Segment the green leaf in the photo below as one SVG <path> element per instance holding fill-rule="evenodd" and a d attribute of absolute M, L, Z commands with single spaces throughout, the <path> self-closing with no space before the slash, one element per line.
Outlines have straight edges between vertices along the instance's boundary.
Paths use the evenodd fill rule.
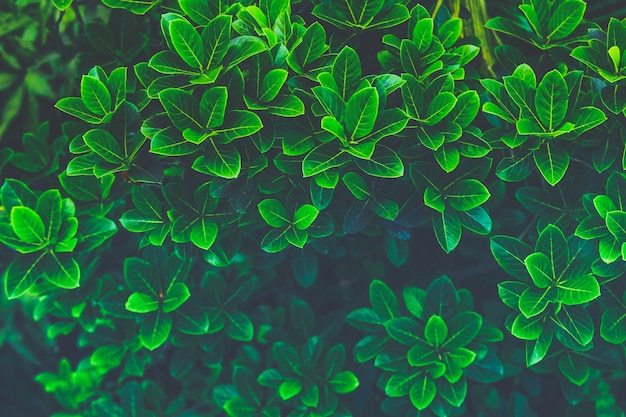
<path fill-rule="evenodd" d="M 288 71 L 283 69 L 271 69 L 263 78 L 260 88 L 258 99 L 263 102 L 269 102 L 275 99 L 287 79 L 288 75 Z"/>
<path fill-rule="evenodd" d="M 374 332 L 379 331 L 383 328 L 381 326 L 385 325 L 386 321 L 381 318 L 374 310 L 367 308 L 360 308 L 349 313 L 346 317 L 346 322 L 355 328 L 369 332 Z M 389 323 L 394 320 L 388 320 Z"/>
<path fill-rule="evenodd" d="M 445 196 L 451 207 L 460 211 L 468 211 L 482 204 L 488 200 L 490 196 L 488 189 L 479 181 L 475 179 L 464 179 L 453 183 L 450 187 L 446 189 Z"/>
<path fill-rule="evenodd" d="M 564 176 L 570 161 L 570 157 L 566 150 L 565 150 L 560 147 L 546 143 L 545 147 L 540 148 L 533 153 L 534 160 L 537 167 L 546 181 L 553 186 L 557 184 Z"/>
<path fill-rule="evenodd" d="M 238 340 L 244 342 L 250 342 L 254 336 L 254 328 L 250 319 L 247 315 L 238 311 L 230 311 L 226 313 L 227 322 L 226 325 L 226 334 L 232 339 Z"/>
<path fill-rule="evenodd" d="M 580 306 L 569 306 L 563 305 L 553 320 L 557 325 L 573 338 L 578 343 L 583 346 L 587 345 L 592 341 L 594 332 L 594 324 L 588 312 Z"/>
<path fill-rule="evenodd" d="M 227 87 L 222 86 L 217 86 L 208 89 L 204 92 L 200 101 L 200 106 L 199 110 L 201 119 L 206 121 L 204 124 L 206 128 L 211 129 L 221 126 L 223 124 L 225 115 L 228 95 Z"/>
<path fill-rule="evenodd" d="M 464 311 L 448 320 L 448 333 L 447 338 L 442 347 L 449 350 L 466 346 L 472 342 L 478 334 L 482 326 L 482 317 L 477 313 L 470 311 Z"/>
<path fill-rule="evenodd" d="M 161 310 L 157 310 L 154 314 L 149 314 L 141 319 L 139 331 L 139 337 L 143 346 L 152 351 L 164 344 L 170 333 L 172 325 L 172 316 L 164 314 Z"/>
<path fill-rule="evenodd" d="M 187 286 L 183 283 L 179 282 L 174 282 L 168 289 L 164 297 L 162 304 L 163 312 L 168 313 L 177 310 L 191 295 L 191 294 Z"/>
<path fill-rule="evenodd" d="M 367 87 L 360 90 L 351 96 L 346 105 L 345 116 L 345 125 L 349 135 L 353 139 L 359 139 L 371 133 L 378 115 L 379 99 L 377 91 L 374 87 Z"/>
<path fill-rule="evenodd" d="M 526 363 L 528 367 L 538 363 L 546 356 L 551 345 L 553 340 L 553 332 L 551 328 L 543 331 L 538 335 L 535 341 L 526 341 Z M 541 323 L 541 329 L 543 329 L 544 323 Z"/>
<path fill-rule="evenodd" d="M 345 46 L 336 57 L 332 66 L 332 76 L 338 88 L 338 94 L 342 97 L 343 101 L 347 101 L 353 94 L 358 87 L 362 74 L 360 58 L 354 50 L 348 46 Z"/>
<path fill-rule="evenodd" d="M 398 342 L 407 346 L 413 346 L 418 343 L 423 341 L 421 337 L 419 336 L 422 330 L 416 321 L 407 317 L 398 317 L 385 320 L 384 325 L 385 329 L 391 338 Z M 373 327 L 371 331 L 377 331 L 379 327 Z M 377 319 L 380 316 L 376 316 Z"/>
<path fill-rule="evenodd" d="M 566 305 L 572 305 L 583 304 L 592 300 L 600 296 L 600 288 L 598 282 L 594 276 L 588 274 L 574 277 L 558 283 L 557 286 L 559 294 L 559 301 Z"/>
<path fill-rule="evenodd" d="M 293 221 L 293 225 L 299 230 L 304 230 L 308 229 L 315 220 L 319 214 L 319 210 L 315 206 L 308 204 L 304 204 L 296 210 Z"/>
<path fill-rule="evenodd" d="M 108 132 L 102 129 L 93 129 L 88 131 L 82 136 L 85 143 L 90 149 L 107 162 L 115 164 L 126 164 L 126 159 L 120 146 L 116 139 Z"/>
<path fill-rule="evenodd" d="M 358 388 L 359 382 L 356 376 L 350 371 L 343 371 L 337 373 L 329 380 L 329 384 L 332 390 L 337 393 L 342 394 L 350 393 Z"/>
<path fill-rule="evenodd" d="M 444 342 L 448 335 L 448 328 L 446 324 L 440 316 L 434 315 L 429 318 L 426 324 L 424 332 L 425 338 L 428 343 L 438 349 Z"/>
<path fill-rule="evenodd" d="M 169 23 L 169 32 L 172 44 L 174 48 L 179 55 L 190 67 L 203 70 L 205 60 L 203 44 L 200 36 L 191 23 L 184 19 L 176 19 Z"/>
<path fill-rule="evenodd" d="M 52 0 L 53 5 L 58 9 L 62 11 L 66 10 L 69 6 L 70 7 L 73 1 L 74 0 Z"/>
<path fill-rule="evenodd" d="M 607 117 L 602 110 L 595 107 L 587 106 L 579 109 L 574 113 L 572 122 L 573 122 L 575 126 L 572 131 L 573 134 L 578 135 L 590 130 L 606 121 Z"/>
<path fill-rule="evenodd" d="M 276 228 L 280 228 L 286 226 L 292 222 L 289 219 L 285 208 L 283 204 L 279 201 L 275 199 L 265 199 L 258 204 L 258 210 L 261 216 L 265 221 L 269 225 Z"/>
<path fill-rule="evenodd" d="M 214 131 L 220 134 L 221 139 L 223 139 L 225 143 L 228 143 L 235 139 L 250 136 L 257 132 L 263 128 L 263 124 L 260 118 L 253 112 L 242 110 L 236 110 L 228 112 L 223 126 L 230 126 L 219 129 L 215 129 Z"/>
<path fill-rule="evenodd" d="M 375 280 L 370 284 L 369 293 L 370 300 L 374 310 L 382 319 L 387 320 L 396 317 L 400 315 L 397 297 L 385 283 L 379 280 Z"/>
<path fill-rule="evenodd" d="M 565 118 L 568 107 L 568 90 L 567 85 L 561 73 L 557 70 L 552 70 L 546 74 L 538 85 L 535 97 L 534 102 L 538 117 L 542 124 L 546 127 L 548 131 L 554 131 L 559 127 Z"/>
<path fill-rule="evenodd" d="M 428 105 L 427 116 L 423 121 L 423 123 L 429 126 L 437 124 L 453 110 L 457 103 L 457 97 L 453 93 L 447 92 L 443 92 L 436 95 Z"/>
<path fill-rule="evenodd" d="M 626 322 L 624 321 L 626 318 L 626 312 L 624 309 L 617 307 L 610 307 L 605 309 L 602 315 L 600 329 L 600 334 L 603 339 L 610 343 L 617 344 L 622 344 L 626 339 Z"/>
<path fill-rule="evenodd" d="M 204 67 L 208 70 L 212 70 L 219 67 L 231 47 L 231 30 L 232 16 L 223 14 L 216 17 L 209 22 L 204 29 L 201 36 L 203 46 L 205 54 Z M 256 53 L 253 45 L 245 42 L 247 38 L 239 40 L 244 42 L 235 41 L 235 45 L 233 49 L 237 49 L 243 54 L 238 58 L 243 60 Z M 231 62 L 231 66 L 237 65 Z"/>
<path fill-rule="evenodd" d="M 46 229 L 42 219 L 37 212 L 28 207 L 22 206 L 16 206 L 18 207 L 13 207 L 10 213 L 10 219 L 13 230 L 17 237 L 23 241 L 29 243 L 42 245 L 47 240 Z"/>
<path fill-rule="evenodd" d="M 559 369 L 564 376 L 571 382 L 579 386 L 583 385 L 587 380 L 589 378 L 590 370 L 588 361 L 581 356 L 567 352 L 560 356 L 558 364 Z"/>
<path fill-rule="evenodd" d="M 409 394 L 411 402 L 418 410 L 423 410 L 429 406 L 435 398 L 437 390 L 435 384 L 432 379 L 422 374 L 411 386 Z"/>
<path fill-rule="evenodd" d="M 142 15 L 148 12 L 152 8 L 160 2 L 160 0 L 102 0 L 103 4 L 109 7 L 114 8 L 122 8 L 136 14 Z"/>
<path fill-rule="evenodd" d="M 560 40 L 570 35 L 578 26 L 582 22 L 586 7 L 586 2 L 579 0 L 566 0 L 559 4 L 552 13 L 548 22 L 546 39 L 551 40 Z"/>
<path fill-rule="evenodd" d="M 622 243 L 626 242 L 626 212 L 617 210 L 607 212 L 605 217 L 606 223 L 606 227 L 609 231 L 615 238 L 618 242 Z"/>
<path fill-rule="evenodd" d="M 529 318 L 526 317 L 522 314 L 518 314 L 514 320 L 511 329 L 511 333 L 517 338 L 525 340 L 535 340 L 541 335 L 544 330 L 544 318 L 541 316 L 536 316 Z"/>
<path fill-rule="evenodd" d="M 460 241 L 462 232 L 462 226 L 459 218 L 457 214 L 452 212 L 445 212 L 441 213 L 433 214 L 432 219 L 432 223 L 436 238 L 439 244 L 444 251 L 444 252 L 449 253 L 454 250 Z"/>
<path fill-rule="evenodd" d="M 89 111 L 97 115 L 102 116 L 106 115 L 111 109 L 112 102 L 110 93 L 103 82 L 95 77 L 87 75 L 83 75 L 81 82 L 81 94 L 82 102 Z"/>
<path fill-rule="evenodd" d="M 322 143 L 310 151 L 305 157 L 302 164 L 303 177 L 309 177 L 321 173 L 330 169 L 342 166 L 348 164 L 350 161 L 350 156 L 343 150 L 338 148 L 336 144 L 332 143 Z"/>
<path fill-rule="evenodd" d="M 57 190 L 48 190 L 39 196 L 36 208 L 36 212 L 40 214 L 45 226 L 45 241 L 51 241 L 56 238 L 59 233 L 62 222 L 62 200 L 60 192 Z"/>
<path fill-rule="evenodd" d="M 365 181 L 359 174 L 352 172 L 348 172 L 342 177 L 342 181 L 350 191 L 354 197 L 360 200 L 364 200 L 368 198 L 370 194 L 369 189 Z"/>
<path fill-rule="evenodd" d="M 45 278 L 51 283 L 61 288 L 68 289 L 78 288 L 80 279 L 80 267 L 74 258 L 69 254 L 62 253 L 58 254 L 54 252 L 50 252 L 44 259 L 43 267 L 45 271 Z"/>
<path fill-rule="evenodd" d="M 325 42 L 326 38 L 326 33 L 322 25 L 318 22 L 313 22 L 305 31 L 300 39 L 300 43 L 297 43 L 291 50 L 287 60 L 290 66 L 298 73 L 302 73 L 308 65 L 319 58 L 325 52 L 328 47 Z"/>
<path fill-rule="evenodd" d="M 177 88 L 166 88 L 158 93 L 158 97 L 168 116 L 176 128 L 182 132 L 188 128 L 201 130 L 205 127 L 200 121 L 200 105 L 196 99 L 189 93 Z"/>
<path fill-rule="evenodd" d="M 438 148 L 433 154 L 437 162 L 446 173 L 450 173 L 459 165 L 460 161 L 460 154 L 459 149 L 455 146 L 445 146 L 445 144 Z"/>
<path fill-rule="evenodd" d="M 540 290 L 532 288 L 527 289 L 520 295 L 518 307 L 521 312 L 525 317 L 530 318 L 542 313 L 547 307 L 550 302 L 555 302 L 557 298 L 555 291 L 552 291 L 554 287 L 549 287 Z"/>
<path fill-rule="evenodd" d="M 524 260 L 524 262 L 535 285 L 539 288 L 546 288 L 556 282 L 557 278 L 554 264 L 546 254 L 538 252 L 530 255 Z"/>
<path fill-rule="evenodd" d="M 518 308 L 519 299 L 523 291 L 529 287 L 528 284 L 516 281 L 506 281 L 498 284 L 498 294 L 503 303 L 509 307 L 509 308 L 516 309 Z"/>
<path fill-rule="evenodd" d="M 86 106 L 80 98 L 76 97 L 66 97 L 60 99 L 55 105 L 56 108 L 68 114 L 78 118 L 88 123 L 94 124 L 98 124 L 102 122 L 102 117 L 94 115 Z"/>
<path fill-rule="evenodd" d="M 127 302 L 126 300 L 125 308 L 129 311 L 136 313 L 146 313 L 158 310 L 160 304 L 159 300 L 149 295 L 137 292 L 134 292 L 129 296 Z"/>
<path fill-rule="evenodd" d="M 363 172 L 374 177 L 387 178 L 398 178 L 404 176 L 404 166 L 402 161 L 395 151 L 385 146 L 380 145 L 376 147 L 372 156 L 369 160 L 355 159 L 354 162 Z"/>
<path fill-rule="evenodd" d="M 34 254 L 30 253 L 21 256 L 13 261 L 5 270 L 4 275 L 5 293 L 9 299 L 14 299 L 24 294 L 36 281 L 41 275 L 41 268 L 40 263 L 44 257 L 45 253 Z"/>
<path fill-rule="evenodd" d="M 284 401 L 285 401 L 298 395 L 302 390 L 302 384 L 300 380 L 290 380 L 283 381 L 279 387 L 278 392 L 279 397 Z"/>
<path fill-rule="evenodd" d="M 205 218 L 201 218 L 192 228 L 189 237 L 192 243 L 196 246 L 202 249 L 207 250 L 211 248 L 216 239 L 218 232 L 218 227 L 216 223 Z"/>
<path fill-rule="evenodd" d="M 261 242 L 261 246 L 263 250 L 269 253 L 274 253 L 279 252 L 286 248 L 289 244 L 286 237 L 286 233 L 290 228 L 284 229 L 273 229 L 268 232 L 264 237 Z"/>
<path fill-rule="evenodd" d="M 491 253 L 502 269 L 516 278 L 527 282 L 530 278 L 524 261 L 533 251 L 529 246 L 520 240 L 509 236 L 493 236 L 490 242 Z"/>

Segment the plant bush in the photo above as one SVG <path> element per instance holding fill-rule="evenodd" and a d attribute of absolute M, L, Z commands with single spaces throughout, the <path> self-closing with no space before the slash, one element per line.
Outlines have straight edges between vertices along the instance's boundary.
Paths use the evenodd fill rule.
<path fill-rule="evenodd" d="M 626 96 L 626 10 L 615 7 L 614 16 L 590 15 L 583 0 L 522 0 L 509 9 L 479 1 L 347 0 L 186 0 L 14 1 L 0 15 L 1 90 L 8 92 L 0 122 L 0 244 L 5 298 L 0 346 L 10 352 L 4 370 L 20 358 L 24 371 L 56 399 L 43 410 L 28 404 L 25 385 L 3 399 L 10 415 L 51 415 L 55 417 L 147 416 L 454 416 L 624 416 L 624 347 L 626 336 Z"/>

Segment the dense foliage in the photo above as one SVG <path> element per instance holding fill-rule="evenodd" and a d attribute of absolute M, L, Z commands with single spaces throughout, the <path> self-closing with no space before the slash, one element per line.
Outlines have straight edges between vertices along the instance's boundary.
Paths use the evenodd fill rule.
<path fill-rule="evenodd" d="M 6 98 L 0 105 L 0 268 L 4 287 L 0 337 L 1 367 L 10 376 L 20 372 L 37 382 L 44 405 L 29 401 L 36 386 L 0 379 L 4 415 L 70 417 L 249 417 L 411 416 L 624 416 L 624 356 L 626 337 L 626 35 L 626 10 L 613 7 L 613 17 L 591 12 L 583 0 L 521 0 L 509 8 L 480 1 L 348 0 L 3 0 L 0 15 L 0 90 Z"/>

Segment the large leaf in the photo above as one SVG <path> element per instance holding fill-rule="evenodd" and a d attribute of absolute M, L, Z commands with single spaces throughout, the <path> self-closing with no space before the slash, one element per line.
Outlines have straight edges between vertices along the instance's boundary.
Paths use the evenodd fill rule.
<path fill-rule="evenodd" d="M 112 102 L 110 93 L 103 82 L 97 78 L 89 75 L 83 75 L 81 82 L 81 97 L 84 104 L 87 109 L 94 114 L 101 116 L 106 115 L 111 109 Z"/>
<path fill-rule="evenodd" d="M 203 70 L 205 59 L 205 53 L 201 37 L 196 31 L 192 24 L 184 19 L 174 19 L 169 25 L 169 32 L 172 44 L 174 48 L 179 55 L 190 67 Z"/>
<path fill-rule="evenodd" d="M 25 293 L 36 281 L 40 277 L 42 268 L 40 264 L 46 253 L 39 253 L 37 254 L 26 254 L 21 256 L 15 260 L 5 269 L 4 276 L 5 291 L 8 298 L 13 299 L 18 297 Z"/>
<path fill-rule="evenodd" d="M 482 204 L 488 200 L 490 196 L 488 189 L 479 181 L 475 179 L 463 179 L 463 180 L 455 182 L 445 191 L 445 195 L 450 206 L 459 211 L 468 211 Z"/>
<path fill-rule="evenodd" d="M 377 91 L 374 87 L 367 87 L 360 90 L 351 96 L 347 103 L 345 113 L 345 125 L 349 135 L 353 139 L 359 139 L 369 134 L 373 128 L 377 118 L 379 103 L 379 99 Z"/>
<path fill-rule="evenodd" d="M 443 212 L 441 213 L 433 214 L 432 219 L 432 223 L 436 238 L 439 244 L 444 251 L 444 252 L 449 253 L 457 246 L 460 241 L 462 232 L 462 228 L 460 220 L 457 214 L 453 212 Z"/>
<path fill-rule="evenodd" d="M 15 234 L 24 242 L 35 244 L 42 244 L 47 240 L 45 224 L 39 214 L 33 209 L 23 206 L 17 206 L 12 209 L 10 215 L 10 220 Z"/>
<path fill-rule="evenodd" d="M 559 283 L 557 287 L 559 291 L 559 301 L 566 305 L 574 305 L 586 303 L 600 296 L 600 287 L 597 280 L 593 275 L 588 274 L 571 278 Z"/>
<path fill-rule="evenodd" d="M 558 145 L 552 145 L 548 142 L 546 145 L 533 153 L 533 156 L 537 167 L 546 181 L 553 186 L 557 184 L 564 176 L 569 165 L 570 159 L 568 152 Z"/>
<path fill-rule="evenodd" d="M 552 13 L 548 22 L 546 39 L 550 40 L 560 40 L 570 35 L 582 21 L 586 7 L 586 2 L 579 0 L 567 0 L 560 3 Z"/>
<path fill-rule="evenodd" d="M 363 172 L 374 177 L 389 178 L 398 178 L 404 176 L 404 165 L 402 161 L 395 151 L 385 146 L 380 145 L 376 147 L 370 159 L 355 159 L 354 162 Z"/>
<path fill-rule="evenodd" d="M 332 76 L 339 90 L 338 92 L 344 101 L 348 101 L 348 99 L 355 91 L 358 86 L 362 74 L 360 58 L 356 52 L 351 47 L 345 46 L 334 60 L 332 67 Z"/>
<path fill-rule="evenodd" d="M 395 295 L 387 285 L 383 282 L 375 279 L 370 285 L 369 294 L 373 309 L 382 319 L 387 320 L 396 317 L 400 315 L 397 297 Z"/>
<path fill-rule="evenodd" d="M 568 90 L 567 85 L 561 73 L 557 70 L 552 70 L 546 74 L 538 86 L 534 101 L 538 117 L 542 124 L 550 131 L 556 130 L 562 123 L 566 115 L 568 107 Z"/>
<path fill-rule="evenodd" d="M 139 329 L 139 337 L 143 345 L 148 349 L 152 351 L 164 344 L 170 333 L 172 325 L 172 316 L 166 314 L 160 310 L 156 310 L 153 314 L 149 314 L 142 318 Z"/>
<path fill-rule="evenodd" d="M 159 92 L 158 96 L 164 109 L 174 125 L 181 132 L 188 128 L 201 130 L 205 127 L 200 121 L 200 104 L 191 94 L 177 88 L 167 88 Z"/>
<path fill-rule="evenodd" d="M 441 345 L 442 346 L 445 340 L 448 336 L 448 328 L 446 324 L 440 316 L 434 315 L 429 318 L 426 324 L 424 332 L 425 338 L 428 343 L 438 349 Z"/>
<path fill-rule="evenodd" d="M 409 395 L 412 403 L 418 410 L 422 410 L 428 407 L 434 399 L 436 395 L 437 390 L 435 384 L 432 379 L 431 379 L 425 375 L 421 375 L 413 384 L 410 389 Z"/>
<path fill-rule="evenodd" d="M 205 57 L 204 65 L 207 70 L 212 70 L 220 65 L 227 53 L 230 47 L 231 27 L 232 16 L 223 14 L 216 17 L 208 23 L 202 33 L 202 43 L 205 53 Z M 247 58 L 244 55 L 243 59 Z"/>

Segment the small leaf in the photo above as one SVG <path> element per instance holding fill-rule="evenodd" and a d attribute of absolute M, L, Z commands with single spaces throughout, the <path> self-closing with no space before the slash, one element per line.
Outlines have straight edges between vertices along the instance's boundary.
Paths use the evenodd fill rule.
<path fill-rule="evenodd" d="M 153 297 L 149 295 L 137 292 L 131 294 L 126 302 L 125 306 L 127 310 L 136 313 L 146 313 L 150 312 L 155 311 L 159 308 L 159 301 Z"/>
<path fill-rule="evenodd" d="M 429 318 L 426 324 L 424 332 L 425 338 L 428 343 L 436 348 L 440 347 L 448 336 L 448 328 L 446 324 L 440 316 L 434 315 Z"/>

